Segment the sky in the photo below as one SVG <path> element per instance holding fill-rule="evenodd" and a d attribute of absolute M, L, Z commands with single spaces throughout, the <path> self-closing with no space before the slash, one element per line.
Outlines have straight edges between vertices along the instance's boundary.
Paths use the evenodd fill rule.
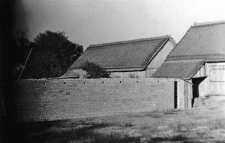
<path fill-rule="evenodd" d="M 224 0 L 18 0 L 16 12 L 18 14 L 15 22 L 17 29 L 26 31 L 29 39 L 33 40 L 36 35 L 47 30 L 55 31 L 64 31 L 69 40 L 73 42 L 82 45 L 86 49 L 88 45 L 119 41 L 153 37 L 166 35 L 170 35 L 177 42 L 179 42 L 189 28 L 195 23 L 225 20 L 225 10 L 224 6 L 225 2 Z"/>

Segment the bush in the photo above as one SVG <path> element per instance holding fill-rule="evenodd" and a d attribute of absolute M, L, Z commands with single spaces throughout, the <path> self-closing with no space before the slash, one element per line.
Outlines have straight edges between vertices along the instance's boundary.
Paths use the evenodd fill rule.
<path fill-rule="evenodd" d="M 85 62 L 81 67 L 81 69 L 85 70 L 87 73 L 88 74 L 87 78 L 109 78 L 110 73 L 105 70 L 105 69 L 98 65 L 94 63 L 89 62 Z"/>

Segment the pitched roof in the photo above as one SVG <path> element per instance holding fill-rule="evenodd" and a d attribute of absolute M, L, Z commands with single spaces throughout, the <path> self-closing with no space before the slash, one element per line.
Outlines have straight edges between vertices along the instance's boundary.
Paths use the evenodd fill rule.
<path fill-rule="evenodd" d="M 178 78 L 187 79 L 191 79 L 194 75 L 201 67 L 204 63 L 204 60 L 179 60 L 175 61 L 167 61 L 159 68 L 158 69 L 153 75 L 153 77 L 158 78 Z"/>
<path fill-rule="evenodd" d="M 225 59 L 225 21 L 221 22 L 217 22 L 205 23 L 196 24 L 190 28 L 182 39 L 176 46 L 173 50 L 169 55 L 167 59 L 168 60 L 192 59 L 204 59 L 208 61 L 214 60 L 219 61 L 224 61 Z"/>
<path fill-rule="evenodd" d="M 159 77 L 182 78 L 189 79 L 198 71 L 195 69 L 199 69 L 204 63 L 205 62 L 214 62 L 225 61 L 225 21 L 221 21 L 223 22 L 215 22 L 195 24 L 195 25 L 190 27 L 190 28 L 181 40 L 175 47 L 171 52 L 166 59 L 165 63 L 154 73 L 152 77 Z"/>
<path fill-rule="evenodd" d="M 169 36 L 160 36 L 162 37 L 157 37 L 141 39 L 125 41 L 121 41 L 117 42 L 100 44 L 92 45 L 89 46 L 85 51 L 78 59 L 69 69 L 70 70 L 75 69 L 79 69 L 81 65 L 88 61 L 88 62 L 92 62 L 97 64 L 109 71 L 126 71 L 143 70 L 151 61 L 164 46 L 168 41 L 171 41 L 175 46 L 175 43 L 173 39 Z"/>

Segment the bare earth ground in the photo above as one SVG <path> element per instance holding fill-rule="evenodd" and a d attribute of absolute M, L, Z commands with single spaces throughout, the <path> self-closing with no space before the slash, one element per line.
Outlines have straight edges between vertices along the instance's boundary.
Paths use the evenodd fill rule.
<path fill-rule="evenodd" d="M 22 142 L 47 143 L 67 142 L 68 143 L 105 142 L 127 142 L 140 143 L 163 142 L 185 142 L 183 143 L 200 142 L 225 142 L 225 105 L 218 107 L 204 107 L 185 110 L 162 110 L 164 111 L 157 110 L 148 112 L 123 114 L 110 116 L 77 119 L 62 121 L 50 121 L 31 123 L 19 123 L 18 126 L 20 139 Z"/>

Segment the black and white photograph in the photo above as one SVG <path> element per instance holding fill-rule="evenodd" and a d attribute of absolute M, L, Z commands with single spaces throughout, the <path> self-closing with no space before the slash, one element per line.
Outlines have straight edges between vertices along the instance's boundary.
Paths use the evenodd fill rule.
<path fill-rule="evenodd" d="M 0 123 L 0 143 L 14 143 L 18 142 L 25 143 L 225 143 L 225 0 L 219 0 L 0 0 L 0 7 Z"/>

